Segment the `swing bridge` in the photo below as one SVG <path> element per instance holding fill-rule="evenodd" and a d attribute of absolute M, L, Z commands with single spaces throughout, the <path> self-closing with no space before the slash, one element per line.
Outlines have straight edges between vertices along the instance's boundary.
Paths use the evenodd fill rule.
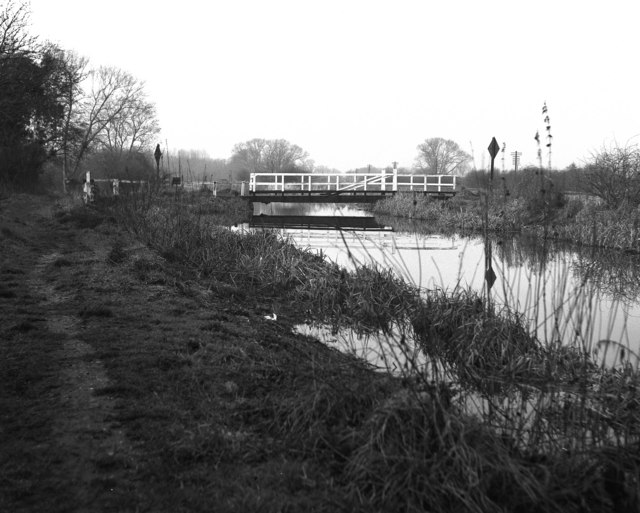
<path fill-rule="evenodd" d="M 394 195 L 399 192 L 412 192 L 416 194 L 427 195 L 445 199 L 456 195 L 456 175 L 399 175 L 396 170 L 392 172 L 373 173 L 325 174 L 299 173 L 252 173 L 247 187 L 243 181 L 241 195 L 250 201 L 263 203 L 280 202 L 321 203 L 359 203 L 374 202 Z"/>

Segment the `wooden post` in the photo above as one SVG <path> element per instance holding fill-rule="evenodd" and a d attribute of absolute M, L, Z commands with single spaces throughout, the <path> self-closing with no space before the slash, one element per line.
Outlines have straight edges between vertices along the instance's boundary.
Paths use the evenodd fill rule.
<path fill-rule="evenodd" d="M 217 197 L 217 183 L 215 180 L 213 183 L 213 197 Z"/>
<path fill-rule="evenodd" d="M 93 197 L 91 187 L 91 175 L 90 171 L 87 171 L 85 177 L 85 182 L 83 186 L 83 193 L 84 204 L 88 204 L 92 201 Z"/>
<path fill-rule="evenodd" d="M 397 169 L 394 168 L 393 173 L 393 179 L 392 188 L 393 192 L 397 192 L 398 190 L 398 182 L 397 177 L 398 179 Z"/>

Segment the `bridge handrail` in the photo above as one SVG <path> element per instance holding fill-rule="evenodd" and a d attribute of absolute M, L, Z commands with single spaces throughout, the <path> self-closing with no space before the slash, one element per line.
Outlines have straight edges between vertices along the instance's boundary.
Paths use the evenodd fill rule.
<path fill-rule="evenodd" d="M 306 173 L 250 173 L 249 190 L 255 192 L 267 190 L 279 192 L 292 191 L 333 191 L 337 192 L 354 190 L 360 188 L 365 191 L 370 190 L 387 190 L 395 192 L 401 190 L 439 192 L 454 192 L 456 188 L 456 175 L 415 175 L 411 174 L 401 175 L 382 172 L 384 173 L 351 173 L 347 174 L 339 173 L 320 174 Z M 379 186 L 372 189 L 367 188 L 375 185 Z"/>

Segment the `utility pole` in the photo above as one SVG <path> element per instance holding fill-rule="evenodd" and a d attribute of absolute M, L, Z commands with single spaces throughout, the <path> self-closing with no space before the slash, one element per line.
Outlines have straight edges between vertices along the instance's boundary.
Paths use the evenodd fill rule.
<path fill-rule="evenodd" d="M 522 153 L 523 152 L 513 151 L 515 152 L 511 152 L 512 157 L 512 161 L 514 165 L 515 169 L 515 173 L 516 172 L 518 171 L 518 167 Z"/>

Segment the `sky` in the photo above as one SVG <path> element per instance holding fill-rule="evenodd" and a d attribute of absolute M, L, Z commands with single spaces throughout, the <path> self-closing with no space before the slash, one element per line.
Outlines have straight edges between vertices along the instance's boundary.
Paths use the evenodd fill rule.
<path fill-rule="evenodd" d="M 489 165 L 488 147 L 493 136 L 505 148 L 505 169 L 513 169 L 511 152 L 521 152 L 520 166 L 538 163 L 535 133 L 540 131 L 544 166 L 548 165 L 546 130 L 542 108 L 546 101 L 552 138 L 551 167 L 561 169 L 573 163 L 582 165 L 601 149 L 640 143 L 640 2 L 636 0 L 503 0 L 313 0 L 109 0 L 31 0 L 31 33 L 89 58 L 91 66 L 116 66 L 145 82 L 149 98 L 155 103 L 162 128 L 162 147 L 203 150 L 212 158 L 230 158 L 234 145 L 254 138 L 285 139 L 307 151 L 316 164 L 343 171 L 369 165 L 412 167 L 418 154 L 417 146 L 427 138 L 440 137 L 453 140 L 473 157 L 477 168 Z M 500 170 L 502 153 L 495 160 Z"/>

